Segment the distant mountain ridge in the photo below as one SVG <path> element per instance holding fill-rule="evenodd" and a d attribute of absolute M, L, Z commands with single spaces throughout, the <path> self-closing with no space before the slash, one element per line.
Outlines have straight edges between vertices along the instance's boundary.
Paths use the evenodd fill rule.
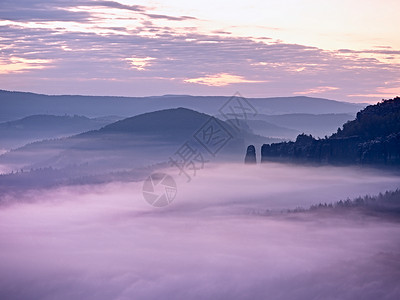
<path fill-rule="evenodd" d="M 38 115 L 33 115 L 17 120 L 0 123 L 0 149 L 7 149 L 20 147 L 28 143 L 43 139 L 58 138 L 64 136 L 72 135 L 91 130 L 98 129 L 110 123 L 114 122 L 119 117 L 104 117 L 95 119 L 91 119 L 84 116 L 80 116 L 76 115 L 72 116 Z"/>
<path fill-rule="evenodd" d="M 164 109 L 183 107 L 212 115 L 217 115 L 219 110 L 232 97 L 224 96 L 199 96 L 173 95 L 142 97 L 85 96 L 71 95 L 60 95 L 54 96 L 22 92 L 13 92 L 0 90 L 0 122 L 8 121 L 22 118 L 31 115 L 43 114 L 60 115 L 82 115 L 92 118 L 107 115 L 115 115 L 126 117 Z M 248 98 L 259 114 L 309 113 L 313 114 L 336 113 L 347 113 L 354 114 L 366 105 L 318 98 L 299 96 L 295 97 L 255 98 Z"/>
<path fill-rule="evenodd" d="M 293 114 L 273 115 L 269 116 L 261 115 L 256 118 L 287 128 L 294 129 L 303 133 L 312 134 L 313 136 L 322 137 L 331 135 L 333 133 L 346 122 L 354 119 L 356 115 L 352 114 L 342 113 L 318 114 L 314 114 L 297 113 Z"/>
<path fill-rule="evenodd" d="M 294 139 L 301 131 L 285 127 L 279 126 L 273 123 L 270 123 L 266 121 L 257 119 L 253 120 L 251 119 L 249 120 L 240 120 L 239 123 L 243 127 L 247 126 L 249 130 L 258 135 L 279 138 L 290 139 Z"/>
<path fill-rule="evenodd" d="M 274 115 L 258 114 L 254 116 L 250 116 L 246 121 L 250 128 L 256 133 L 265 136 L 295 139 L 299 133 L 306 133 L 318 137 L 323 137 L 331 135 L 333 133 L 346 122 L 354 119 L 356 114 L 344 113 L 314 114 L 306 113 L 292 113 L 290 114 L 282 114 Z"/>
<path fill-rule="evenodd" d="M 328 138 L 317 140 L 310 135 L 301 134 L 297 138 L 295 142 L 289 142 L 274 144 L 264 144 L 261 149 L 262 161 L 266 161 L 278 159 L 285 160 L 318 162 L 343 163 L 400 164 L 400 97 L 383 101 L 375 105 L 371 105 L 360 111 L 357 115 L 356 119 L 348 122 L 343 125 L 343 129 L 339 128 L 337 132 Z"/>

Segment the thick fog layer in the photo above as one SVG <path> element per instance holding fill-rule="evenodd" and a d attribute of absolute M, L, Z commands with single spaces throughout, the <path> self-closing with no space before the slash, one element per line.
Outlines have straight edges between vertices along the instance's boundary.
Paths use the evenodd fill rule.
<path fill-rule="evenodd" d="M 187 184 L 187 178 L 183 175 L 177 178 L 178 192 L 176 207 L 191 206 L 207 208 L 224 205 L 230 208 L 237 206 L 243 206 L 258 209 L 279 210 L 287 208 L 305 207 L 322 202 L 333 202 L 346 199 L 368 194 L 372 195 L 400 187 L 400 177 L 387 172 L 367 168 L 349 167 L 339 167 L 325 166 L 313 167 L 285 164 L 269 163 L 258 165 L 245 166 L 241 164 L 208 164 L 205 169 L 197 171 L 196 176 L 191 176 L 191 181 Z M 177 175 L 178 171 L 171 169 L 168 174 Z"/>
<path fill-rule="evenodd" d="M 368 193 L 373 194 L 399 187 L 399 177 L 386 172 L 375 172 L 371 170 L 333 167 L 313 168 L 274 164 L 255 166 L 209 164 L 188 182 L 174 169 L 164 170 L 176 179 L 178 191 L 176 199 L 166 208 L 153 208 L 142 198 L 142 182 L 126 183 L 112 183 L 105 185 L 68 187 L 45 191 L 34 191 L 22 197 L 29 202 L 0 207 L 0 299 L 274 299 L 399 299 L 400 295 L 400 226 L 398 222 L 356 214 L 321 216 L 317 214 L 279 214 L 281 209 L 339 200 Z M 256 215 L 251 212 L 273 210 L 274 214 Z"/>

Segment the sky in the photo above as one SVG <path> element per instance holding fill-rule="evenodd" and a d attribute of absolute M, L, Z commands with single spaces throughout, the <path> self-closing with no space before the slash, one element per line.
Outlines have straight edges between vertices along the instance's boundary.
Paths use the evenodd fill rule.
<path fill-rule="evenodd" d="M 307 96 L 354 102 L 374 102 L 400 95 L 400 33 L 396 22 L 400 8 L 400 2 L 396 0 L 325 0 L 219 1 L 215 0 L 193 1 L 174 0 L 166 1 L 120 0 L 114 1 L 82 0 L 0 0 L 0 89 L 55 94 L 146 96 L 170 94 L 215 95 L 232 95 L 237 91 L 246 97 Z"/>

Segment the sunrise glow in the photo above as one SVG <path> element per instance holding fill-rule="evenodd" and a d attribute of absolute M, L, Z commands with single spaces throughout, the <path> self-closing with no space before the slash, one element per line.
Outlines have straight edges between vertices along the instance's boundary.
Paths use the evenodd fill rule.
<path fill-rule="evenodd" d="M 390 0 L 365 2 L 360 0 L 350 1 L 275 1 L 210 1 L 192 2 L 176 0 L 166 2 L 156 1 L 87 1 L 83 3 L 42 1 L 31 3 L 31 7 L 13 2 L 0 8 L 0 74 L 4 89 L 26 90 L 33 86 L 36 92 L 63 93 L 107 94 L 132 96 L 174 93 L 183 93 L 225 95 L 240 89 L 249 96 L 262 97 L 284 95 L 311 95 L 356 102 L 376 101 L 383 97 L 395 96 L 400 87 L 400 36 L 394 21 L 400 8 L 400 2 Z M 40 88 L 41 77 L 58 81 L 57 88 Z M 87 83 L 83 89 L 74 84 L 72 78 L 82 80 L 80 68 L 88 70 L 84 78 Z M 20 71 L 31 75 L 28 81 L 19 80 Z M 150 90 L 141 88 L 157 83 L 157 87 Z M 31 9 L 31 14 L 22 13 Z"/>

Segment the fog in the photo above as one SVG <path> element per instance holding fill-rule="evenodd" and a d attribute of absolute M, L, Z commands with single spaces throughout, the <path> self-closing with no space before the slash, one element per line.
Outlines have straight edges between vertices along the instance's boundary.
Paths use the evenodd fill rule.
<path fill-rule="evenodd" d="M 0 299 L 261 299 L 400 299 L 400 224 L 396 221 L 364 215 L 360 213 L 323 215 L 302 213 L 293 214 L 279 213 L 284 209 L 324 202 L 330 202 L 367 194 L 374 194 L 399 187 L 399 177 L 393 173 L 362 168 L 322 167 L 307 167 L 268 163 L 263 165 L 247 166 L 240 164 L 208 164 L 187 182 L 186 177 L 178 175 L 178 169 L 162 170 L 174 177 L 177 184 L 177 196 L 169 206 L 155 209 L 145 201 L 142 194 L 142 182 L 63 187 L 50 190 L 32 191 L 22 196 L 25 202 L 1 206 L 0 213 Z M 253 214 L 270 210 L 271 214 Z"/>

